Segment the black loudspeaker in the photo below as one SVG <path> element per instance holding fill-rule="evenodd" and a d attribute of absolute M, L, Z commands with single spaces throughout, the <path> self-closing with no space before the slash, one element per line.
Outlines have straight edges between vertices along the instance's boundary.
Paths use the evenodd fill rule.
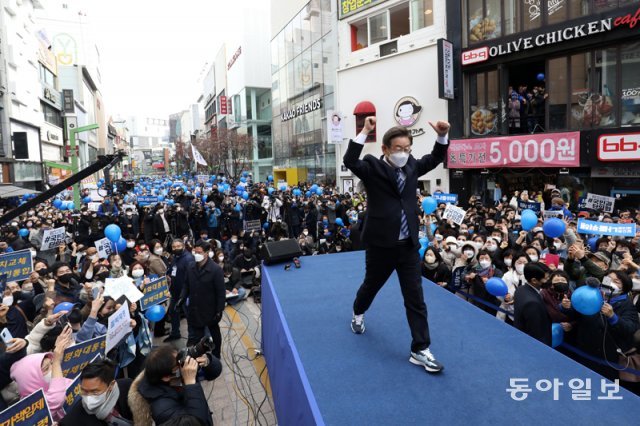
<path fill-rule="evenodd" d="M 286 239 L 278 241 L 268 242 L 263 245 L 261 253 L 261 256 L 265 264 L 270 265 L 276 263 L 292 260 L 294 257 L 298 257 L 302 255 L 301 249 L 298 243 L 295 239 Z"/>

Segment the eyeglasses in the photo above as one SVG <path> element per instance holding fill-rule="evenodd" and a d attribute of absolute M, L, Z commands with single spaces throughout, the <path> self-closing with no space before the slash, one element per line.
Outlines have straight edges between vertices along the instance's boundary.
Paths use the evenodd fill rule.
<path fill-rule="evenodd" d="M 397 147 L 390 148 L 391 152 L 396 153 L 404 152 L 410 154 L 412 151 L 411 147 L 401 148 L 403 147 L 395 146 Z"/>

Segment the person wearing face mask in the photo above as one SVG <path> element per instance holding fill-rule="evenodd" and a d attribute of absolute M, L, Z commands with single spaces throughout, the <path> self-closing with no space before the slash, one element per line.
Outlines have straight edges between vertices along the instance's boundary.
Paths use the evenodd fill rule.
<path fill-rule="evenodd" d="M 116 424 L 121 426 L 129 424 L 133 425 L 133 414 L 128 402 L 128 394 L 133 380 L 128 378 L 115 380 L 116 366 L 110 359 L 95 361 L 87 365 L 80 374 L 80 385 L 81 403 L 76 403 L 59 423 L 60 426 L 104 426 Z"/>
<path fill-rule="evenodd" d="M 426 372 L 435 373 L 442 371 L 443 367 L 435 358 L 429 349 L 431 342 L 419 269 L 420 261 L 417 251 L 418 245 L 418 211 L 416 197 L 418 178 L 438 166 L 446 156 L 448 145 L 447 134 L 450 128 L 449 123 L 441 121 L 430 125 L 438 135 L 432 152 L 418 159 L 411 156 L 412 136 L 406 128 L 401 126 L 389 129 L 382 138 L 382 156 L 378 158 L 367 154 L 361 161 L 360 156 L 370 132 L 375 129 L 376 117 L 367 117 L 362 131 L 355 141 L 351 141 L 343 158 L 345 166 L 361 179 L 367 189 L 368 199 L 368 215 L 362 233 L 362 240 L 366 247 L 366 269 L 365 278 L 354 300 L 351 328 L 356 335 L 365 332 L 364 314 L 370 306 L 376 295 L 393 271 L 397 272 L 402 290 L 407 317 L 412 337 L 410 349 L 410 362 L 425 368 Z"/>
<path fill-rule="evenodd" d="M 249 248 L 245 247 L 242 253 L 237 255 L 234 259 L 232 263 L 234 270 L 234 279 L 231 280 L 239 283 L 244 287 L 248 289 L 252 288 L 257 285 L 259 285 L 260 273 L 260 264 L 256 257 L 253 255 L 253 251 Z"/>
<path fill-rule="evenodd" d="M 546 287 L 550 284 L 549 279 L 550 272 L 548 267 L 542 263 L 536 262 L 530 262 L 524 268 L 525 284 L 516 289 L 514 296 L 514 325 L 523 332 L 549 346 L 551 346 L 552 341 L 551 334 L 551 320 L 541 294 L 541 289 Z"/>
<path fill-rule="evenodd" d="M 527 255 L 523 253 L 518 253 L 514 255 L 511 253 L 513 259 L 509 259 L 511 264 L 509 270 L 501 277 L 507 286 L 508 292 L 506 296 L 496 298 L 501 302 L 500 308 L 510 313 L 508 315 L 503 312 L 499 311 L 495 314 L 497 318 L 510 324 L 513 324 L 514 298 L 515 290 L 525 283 L 524 274 L 524 268 L 528 261 Z"/>
<path fill-rule="evenodd" d="M 37 257 L 46 261 L 50 264 L 55 263 L 56 249 L 54 248 L 47 250 L 41 250 L 43 238 L 44 238 L 44 231 L 52 228 L 52 224 L 49 220 L 41 223 L 40 229 L 36 232 L 32 232 L 29 239 L 31 246 L 37 250 Z"/>
<path fill-rule="evenodd" d="M 223 269 L 206 255 L 210 248 L 209 243 L 201 243 L 193 248 L 193 254 L 194 262 L 189 264 L 186 271 L 184 284 L 179 299 L 180 306 L 188 298 L 190 303 L 187 312 L 188 338 L 187 345 L 192 345 L 200 341 L 205 336 L 205 332 L 207 328 L 215 345 L 213 353 L 216 357 L 220 358 L 221 335 L 219 325 L 224 310 L 226 294 Z"/>
<path fill-rule="evenodd" d="M 565 312 L 561 311 L 561 302 L 566 297 L 570 299 L 572 293 L 569 286 L 569 277 L 567 273 L 563 271 L 555 270 L 550 276 L 551 285 L 547 288 L 541 289 L 541 294 L 543 298 L 552 323 L 560 323 L 565 333 L 563 340 L 573 342 L 572 336 L 568 334 L 573 330 L 577 323 Z"/>
<path fill-rule="evenodd" d="M 169 224 L 170 216 L 166 212 L 162 205 L 158 205 L 153 218 L 153 237 L 161 241 L 165 241 L 167 234 L 171 234 L 171 228 Z"/>
<path fill-rule="evenodd" d="M 17 384 L 20 397 L 23 398 L 38 390 L 42 389 L 54 421 L 60 420 L 64 415 L 62 407 L 65 400 L 66 390 L 73 381 L 63 377 L 61 365 L 63 360 L 63 354 L 65 349 L 73 344 L 72 330 L 67 326 L 56 339 L 53 352 L 48 352 L 29 355 L 11 365 L 10 376 Z"/>
<path fill-rule="evenodd" d="M 111 199 L 110 197 L 104 197 L 103 201 L 98 208 L 97 214 L 99 218 L 108 217 L 115 217 L 119 215 L 119 211 L 115 203 Z"/>
<path fill-rule="evenodd" d="M 149 256 L 145 263 L 150 274 L 161 276 L 165 276 L 169 262 L 169 260 L 163 256 L 164 252 L 163 246 L 159 240 L 153 239 L 149 246 Z"/>
<path fill-rule="evenodd" d="M 66 301 L 73 303 L 79 302 L 79 297 L 82 287 L 74 277 L 69 265 L 62 263 L 58 263 L 53 265 L 51 269 L 55 282 L 54 289 L 56 294 L 55 299 L 55 303 L 57 304 L 61 302 Z"/>
<path fill-rule="evenodd" d="M 127 246 L 125 250 L 119 252 L 120 255 L 124 264 L 124 265 L 128 266 L 132 264 L 135 259 L 137 253 L 135 249 L 136 243 L 134 236 L 129 234 L 124 236 L 127 242 L 126 244 Z"/>
<path fill-rule="evenodd" d="M 491 253 L 486 250 L 480 250 L 477 256 L 478 262 L 474 270 L 468 275 L 471 288 L 471 294 L 480 299 L 492 305 L 497 306 L 499 303 L 496 297 L 490 294 L 486 289 L 485 285 L 488 280 L 494 277 L 502 277 L 502 271 L 494 267 L 491 255 Z M 479 308 L 492 315 L 496 316 L 496 310 L 489 307 L 483 304 L 478 303 L 477 305 Z"/>
<path fill-rule="evenodd" d="M 173 257 L 172 262 L 167 271 L 167 275 L 170 280 L 170 286 L 171 300 L 168 312 L 171 318 L 171 334 L 163 341 L 168 342 L 180 339 L 180 318 L 182 311 L 182 306 L 175 306 L 183 290 L 184 283 L 185 283 L 189 266 L 194 263 L 194 257 L 191 252 L 185 250 L 184 242 L 179 239 L 174 239 L 172 243 L 172 251 Z"/>
<path fill-rule="evenodd" d="M 94 280 L 100 267 L 100 260 L 98 252 L 95 247 L 90 247 L 86 250 L 86 254 L 83 261 L 81 266 L 78 271 L 82 282 L 90 282 Z"/>
<path fill-rule="evenodd" d="M 451 277 L 451 271 L 443 260 L 438 251 L 430 247 L 425 252 L 421 268 L 422 275 L 423 277 L 440 286 L 449 289 L 448 287 Z"/>
<path fill-rule="evenodd" d="M 122 234 L 129 235 L 138 236 L 140 231 L 139 226 L 139 217 L 137 213 L 130 207 L 125 210 L 125 214 L 121 216 L 119 225 L 121 228 Z"/>
<path fill-rule="evenodd" d="M 108 256 L 108 260 L 110 268 L 109 273 L 109 278 L 119 278 L 127 274 L 127 268 L 123 264 L 122 258 L 118 253 L 113 253 Z"/>
<path fill-rule="evenodd" d="M 237 234 L 232 234 L 230 238 L 224 243 L 224 249 L 225 255 L 229 258 L 234 259 L 237 254 L 238 247 L 240 244 Z"/>

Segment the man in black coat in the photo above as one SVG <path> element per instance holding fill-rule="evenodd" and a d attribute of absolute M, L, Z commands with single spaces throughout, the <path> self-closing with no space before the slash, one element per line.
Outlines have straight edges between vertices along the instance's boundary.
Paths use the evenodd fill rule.
<path fill-rule="evenodd" d="M 133 415 L 128 403 L 128 395 L 133 379 L 124 379 L 114 380 L 116 366 L 109 358 L 88 364 L 81 373 L 80 386 L 82 396 L 81 401 L 77 401 L 66 415 L 59 423 L 62 426 L 68 425 L 97 426 L 117 424 L 133 424 Z"/>
<path fill-rule="evenodd" d="M 514 295 L 514 325 L 520 330 L 547 345 L 551 346 L 552 342 L 552 335 L 551 331 L 552 323 L 541 294 L 540 293 L 541 288 L 547 287 L 549 283 L 549 268 L 544 264 L 536 262 L 525 264 L 524 273 L 526 284 L 517 288 Z"/>
<path fill-rule="evenodd" d="M 225 297 L 226 293 L 222 268 L 207 256 L 211 246 L 206 242 L 202 242 L 193 248 L 194 262 L 188 265 L 186 272 L 186 277 L 179 300 L 182 302 L 189 298 L 187 313 L 188 337 L 187 345 L 192 345 L 200 341 L 205 335 L 205 329 L 208 329 L 215 345 L 213 354 L 220 359 L 221 334 L 219 325 L 225 306 Z"/>
<path fill-rule="evenodd" d="M 368 134 L 375 128 L 375 117 L 367 117 L 362 131 L 355 141 L 351 141 L 344 156 L 344 163 L 365 185 L 368 198 L 368 212 L 361 238 L 366 247 L 366 271 L 364 281 L 357 293 L 354 303 L 351 327 L 354 333 L 361 334 L 365 331 L 364 322 L 364 313 L 370 306 L 375 296 L 395 269 L 398 275 L 412 337 L 410 362 L 423 367 L 430 373 L 439 372 L 444 368 L 429 351 L 430 341 L 426 305 L 424 299 L 418 251 L 418 209 L 416 195 L 419 177 L 436 168 L 445 158 L 448 146 L 447 134 L 450 127 L 448 122 L 429 123 L 439 136 L 431 153 L 417 160 L 410 155 L 413 138 L 405 127 L 393 127 L 386 132 L 383 138 L 383 156 L 379 158 L 369 155 L 359 160 Z"/>

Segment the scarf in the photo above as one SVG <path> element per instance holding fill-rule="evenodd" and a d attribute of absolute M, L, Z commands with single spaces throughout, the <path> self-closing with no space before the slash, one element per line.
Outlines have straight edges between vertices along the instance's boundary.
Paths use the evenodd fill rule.
<path fill-rule="evenodd" d="M 488 267 L 489 268 L 484 269 L 478 264 L 476 271 L 475 271 L 477 275 L 481 277 L 485 277 L 489 278 L 493 277 L 494 273 L 492 266 Z"/>
<path fill-rule="evenodd" d="M 107 419 L 111 414 L 117 402 L 120 395 L 119 387 L 118 388 L 117 382 L 113 389 L 108 394 L 106 399 L 104 403 L 98 407 L 90 411 L 83 403 L 83 407 L 87 413 L 91 415 L 95 415 L 98 419 L 103 420 Z"/>
<path fill-rule="evenodd" d="M 424 265 L 426 269 L 430 270 L 434 270 L 439 266 L 439 262 L 435 261 L 437 262 L 435 262 L 431 264 L 427 263 L 428 262 L 423 262 L 423 266 Z"/>

